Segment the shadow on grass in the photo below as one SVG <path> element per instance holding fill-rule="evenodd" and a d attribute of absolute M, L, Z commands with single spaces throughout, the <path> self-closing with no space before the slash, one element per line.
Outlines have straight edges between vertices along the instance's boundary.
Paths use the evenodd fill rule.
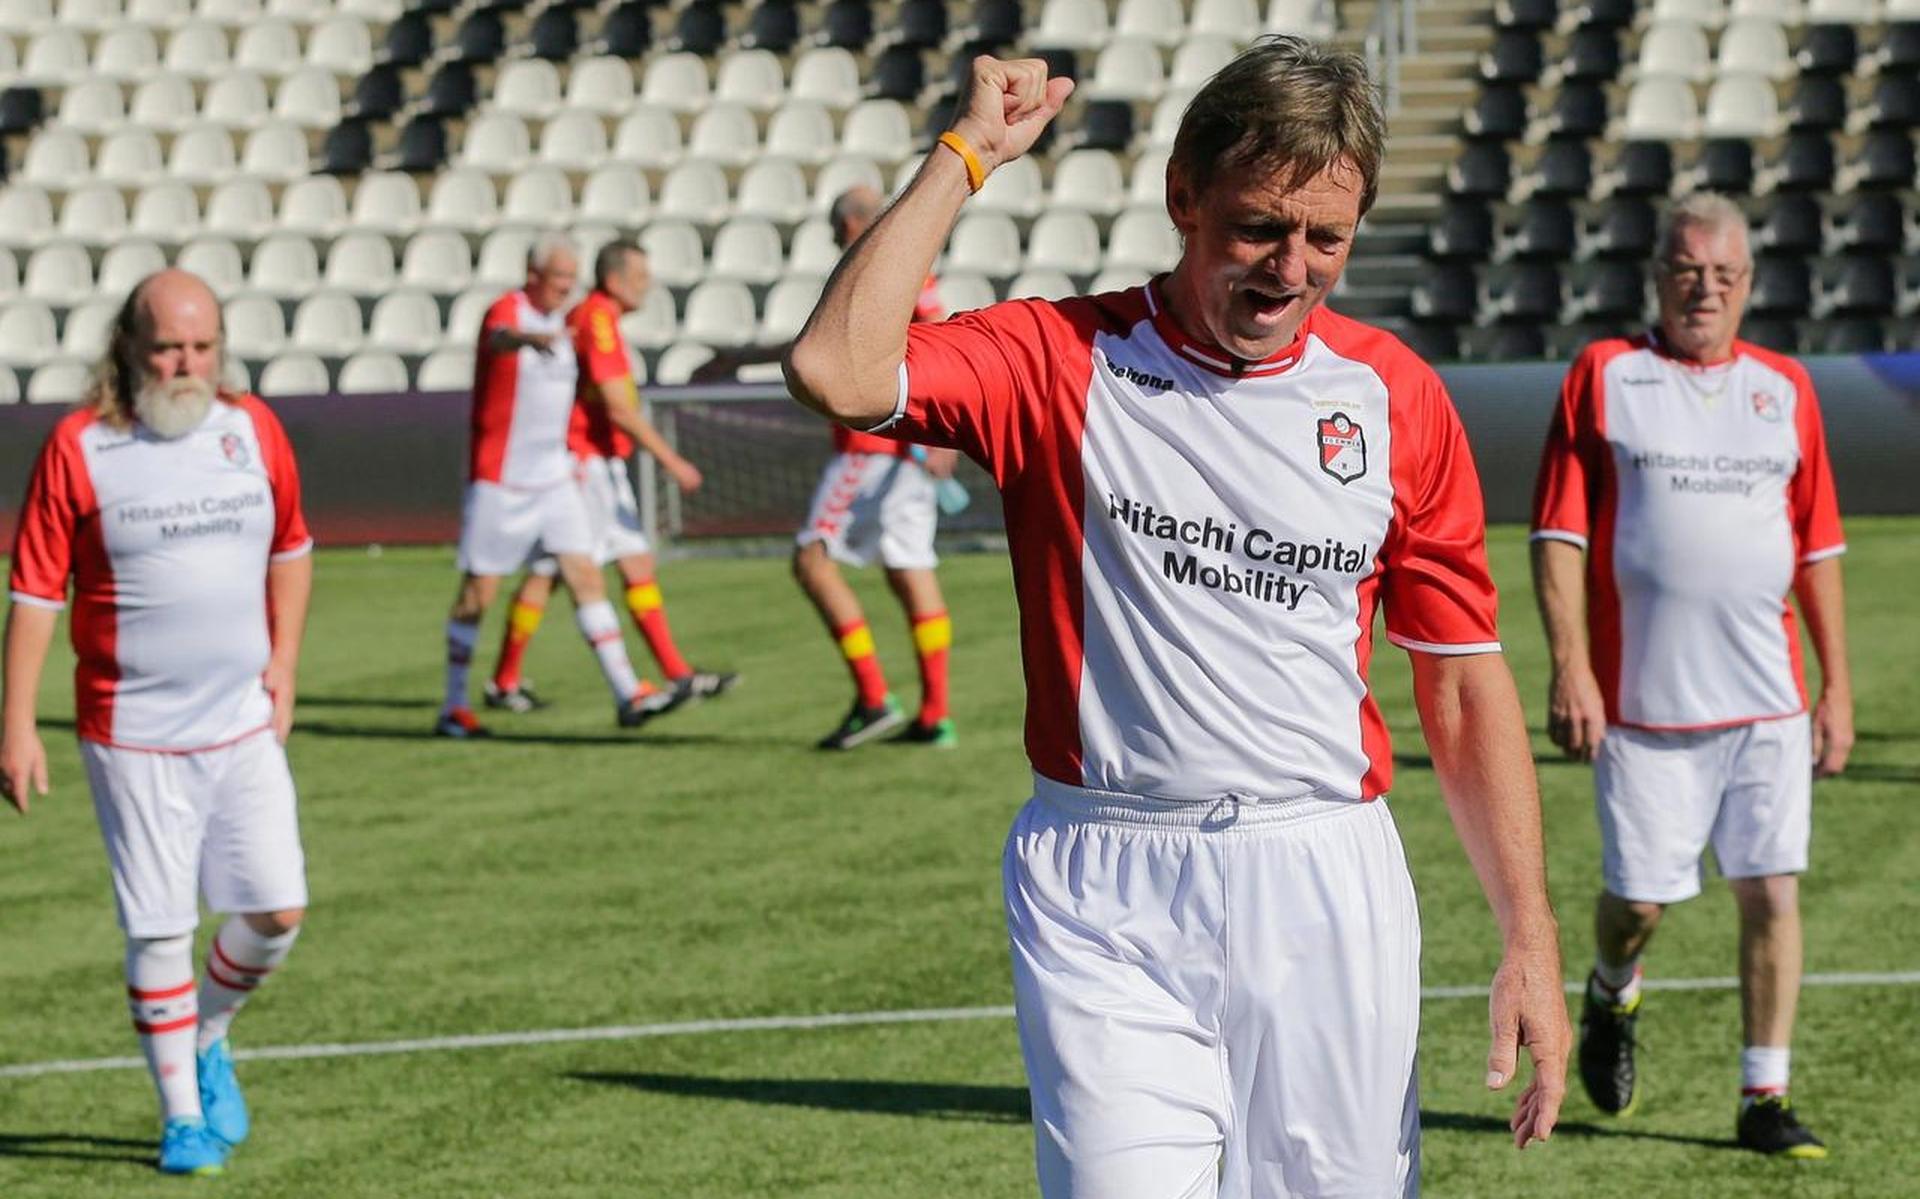
<path fill-rule="evenodd" d="M 432 696 L 413 698 L 338 696 L 318 696 L 301 693 L 297 697 L 297 709 L 320 708 L 366 708 L 419 711 L 433 711 L 440 701 L 438 697 Z"/>
<path fill-rule="evenodd" d="M 1862 782 L 1920 783 L 1920 768 L 1875 764 L 1855 764 L 1849 764 L 1841 774 L 1827 781 L 1835 783 Z"/>
<path fill-rule="evenodd" d="M 1407 770 L 1429 771 L 1433 769 L 1433 760 L 1429 755 L 1412 753 L 1395 753 L 1392 758 L 1396 767 Z M 1537 766 L 1550 767 L 1571 765 L 1586 768 L 1590 764 L 1568 758 L 1557 751 L 1549 753 L 1537 753 L 1533 755 L 1533 761 Z"/>
<path fill-rule="evenodd" d="M 564 1075 L 571 1080 L 689 1098 L 727 1099 L 753 1103 L 999 1124 L 1024 1124 L 1031 1120 L 1026 1088 L 961 1084 L 821 1079 L 742 1079 L 646 1073 L 575 1072 Z"/>
<path fill-rule="evenodd" d="M 502 732 L 496 729 L 489 736 L 472 740 L 473 745 L 614 745 L 640 747 L 735 745 L 786 745 L 790 743 L 761 738 L 745 738 L 720 734 L 677 734 L 649 730 L 624 733 L 536 733 Z M 425 722 L 420 728 L 297 720 L 294 733 L 323 738 L 385 740 L 441 740 Z"/>
<path fill-rule="evenodd" d="M 156 1144 L 151 1141 L 96 1136 L 79 1133 L 0 1133 L 0 1158 L 14 1157 L 92 1162 L 126 1162 L 152 1170 L 155 1162 Z"/>
<path fill-rule="evenodd" d="M 1739 1145 L 1731 1138 L 1719 1139 L 1653 1131 L 1622 1124 L 1604 1126 L 1578 1121 L 1562 1121 L 1554 1129 L 1554 1138 L 1609 1140 L 1641 1140 L 1739 1151 Z M 1492 1135 L 1508 1138 L 1512 1135 L 1507 1121 L 1499 1117 L 1463 1113 L 1423 1110 L 1420 1114 L 1423 1131 L 1454 1131 Z"/>

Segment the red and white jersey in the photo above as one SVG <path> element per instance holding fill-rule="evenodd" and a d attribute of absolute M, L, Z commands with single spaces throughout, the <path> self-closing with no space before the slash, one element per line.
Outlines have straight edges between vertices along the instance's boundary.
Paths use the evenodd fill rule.
<path fill-rule="evenodd" d="M 471 415 L 470 482 L 489 482 L 520 490 L 540 490 L 572 479 L 572 462 L 567 449 L 567 434 L 575 393 L 577 370 L 574 349 L 561 309 L 542 314 L 521 290 L 497 300 L 483 318 L 477 355 Z M 528 346 L 502 353 L 489 348 L 491 334 L 499 330 L 546 334 L 553 338 L 549 353 Z"/>
<path fill-rule="evenodd" d="M 1576 359 L 1565 381 L 1544 451 L 1534 502 L 1533 535 L 1587 547 L 1588 621 L 1592 659 L 1610 722 L 1652 729 L 1702 729 L 1794 715 L 1807 707 L 1796 621 L 1785 601 L 1799 566 L 1845 551 L 1820 414 L 1809 377 L 1800 363 L 1756 346 L 1737 341 L 1731 360 L 1707 367 L 1665 354 L 1656 334 L 1595 342 Z"/>
<path fill-rule="evenodd" d="M 854 453 L 910 457 L 913 449 L 912 443 L 854 430 L 835 423 L 832 427 L 834 451 L 839 454 Z M 939 295 L 936 277 L 928 276 L 917 299 L 913 320 L 917 322 L 936 322 L 944 319 L 946 312 Z"/>
<path fill-rule="evenodd" d="M 9 584 L 14 603 L 58 609 L 65 605 L 69 580 L 73 582 L 72 642 L 76 657 L 77 732 L 84 739 L 118 747 L 183 752 L 212 748 L 254 733 L 271 723 L 272 703 L 260 679 L 270 657 L 267 564 L 308 553 L 312 545 L 300 506 L 300 481 L 291 448 L 273 412 L 251 395 L 217 401 L 199 429 L 176 440 L 160 440 L 138 427 L 117 430 L 87 411 L 76 411 L 57 424 L 40 453 L 19 518 Z"/>
<path fill-rule="evenodd" d="M 606 405 L 599 398 L 588 396 L 591 385 L 603 386 L 634 378 L 631 360 L 617 325 L 622 312 L 615 300 L 606 293 L 596 289 L 567 315 L 566 324 L 578 367 L 578 383 L 568 431 L 568 449 L 577 458 L 597 457 L 624 460 L 632 455 L 635 443 L 628 434 L 613 424 Z"/>
<path fill-rule="evenodd" d="M 1037 773 L 1071 785 L 1187 800 L 1243 796 L 1371 799 L 1390 787 L 1389 734 L 1366 683 L 1376 605 L 1384 603 L 1389 640 L 1411 649 L 1454 655 L 1498 651 L 1495 592 L 1486 566 L 1481 493 L 1460 424 L 1437 376 L 1396 338 L 1319 308 L 1310 314 L 1297 341 L 1268 361 L 1236 365 L 1184 336 L 1151 286 L 1095 297 L 1011 302 L 910 329 L 894 431 L 913 440 L 961 449 L 991 472 L 1003 494 L 1028 686 L 1027 748 Z"/>

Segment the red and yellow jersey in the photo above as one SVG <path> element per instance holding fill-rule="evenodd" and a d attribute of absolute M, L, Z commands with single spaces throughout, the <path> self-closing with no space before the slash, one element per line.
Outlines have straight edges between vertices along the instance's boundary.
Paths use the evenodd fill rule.
<path fill-rule="evenodd" d="M 566 322 L 579 370 L 578 385 L 566 443 L 574 457 L 601 457 L 626 460 L 633 452 L 633 439 L 613 424 L 604 403 L 590 392 L 595 385 L 604 388 L 621 380 L 631 380 L 633 375 L 630 357 L 618 326 L 622 308 L 609 294 L 596 289 L 570 311 Z"/>
<path fill-rule="evenodd" d="M 832 427 L 834 450 L 839 453 L 862 453 L 909 457 L 913 448 L 910 443 L 860 432 L 835 423 Z M 944 319 L 946 314 L 938 293 L 937 280 L 929 275 L 924 284 L 917 301 L 913 321 L 918 322 L 936 322 Z"/>

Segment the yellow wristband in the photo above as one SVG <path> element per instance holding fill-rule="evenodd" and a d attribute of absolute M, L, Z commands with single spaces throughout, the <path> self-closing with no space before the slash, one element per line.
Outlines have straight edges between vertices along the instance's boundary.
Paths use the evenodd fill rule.
<path fill-rule="evenodd" d="M 986 179 L 986 171 L 979 158 L 971 146 L 957 133 L 950 130 L 945 132 L 939 137 L 938 142 L 952 150 L 962 159 L 967 171 L 970 193 L 979 193 Z"/>

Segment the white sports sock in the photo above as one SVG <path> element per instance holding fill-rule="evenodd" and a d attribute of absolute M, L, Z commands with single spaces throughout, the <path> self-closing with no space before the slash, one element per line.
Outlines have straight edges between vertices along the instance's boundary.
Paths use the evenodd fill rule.
<path fill-rule="evenodd" d="M 576 621 L 582 636 L 586 639 L 596 656 L 616 703 L 626 703 L 639 691 L 639 682 L 628 656 L 620 626 L 611 603 L 603 599 L 576 607 Z"/>
<path fill-rule="evenodd" d="M 203 1051 L 226 1035 L 234 1016 L 254 990 L 286 958 L 299 932 L 298 926 L 278 936 L 264 936 L 252 928 L 241 915 L 231 916 L 210 944 L 199 993 L 200 1022 L 196 1048 Z"/>
<path fill-rule="evenodd" d="M 479 639 L 479 626 L 477 622 L 472 623 L 450 620 L 446 624 L 447 664 L 445 695 L 442 711 L 451 711 L 468 706 L 468 679 L 473 653 Z"/>
<path fill-rule="evenodd" d="M 1748 1098 L 1764 1094 L 1785 1094 L 1788 1088 L 1791 1050 L 1787 1047 L 1747 1046 L 1741 1051 L 1742 1096 Z"/>
<path fill-rule="evenodd" d="M 130 1012 L 159 1095 L 164 1120 L 202 1117 L 197 1079 L 196 1050 L 197 1007 L 193 977 L 191 933 L 158 940 L 128 937 L 125 964 Z"/>
<path fill-rule="evenodd" d="M 1639 958 L 1633 959 L 1623 965 L 1613 965 L 1596 956 L 1593 972 L 1598 991 L 1604 991 L 1596 996 L 1621 1005 L 1629 1004 L 1640 994 L 1642 974 Z"/>

